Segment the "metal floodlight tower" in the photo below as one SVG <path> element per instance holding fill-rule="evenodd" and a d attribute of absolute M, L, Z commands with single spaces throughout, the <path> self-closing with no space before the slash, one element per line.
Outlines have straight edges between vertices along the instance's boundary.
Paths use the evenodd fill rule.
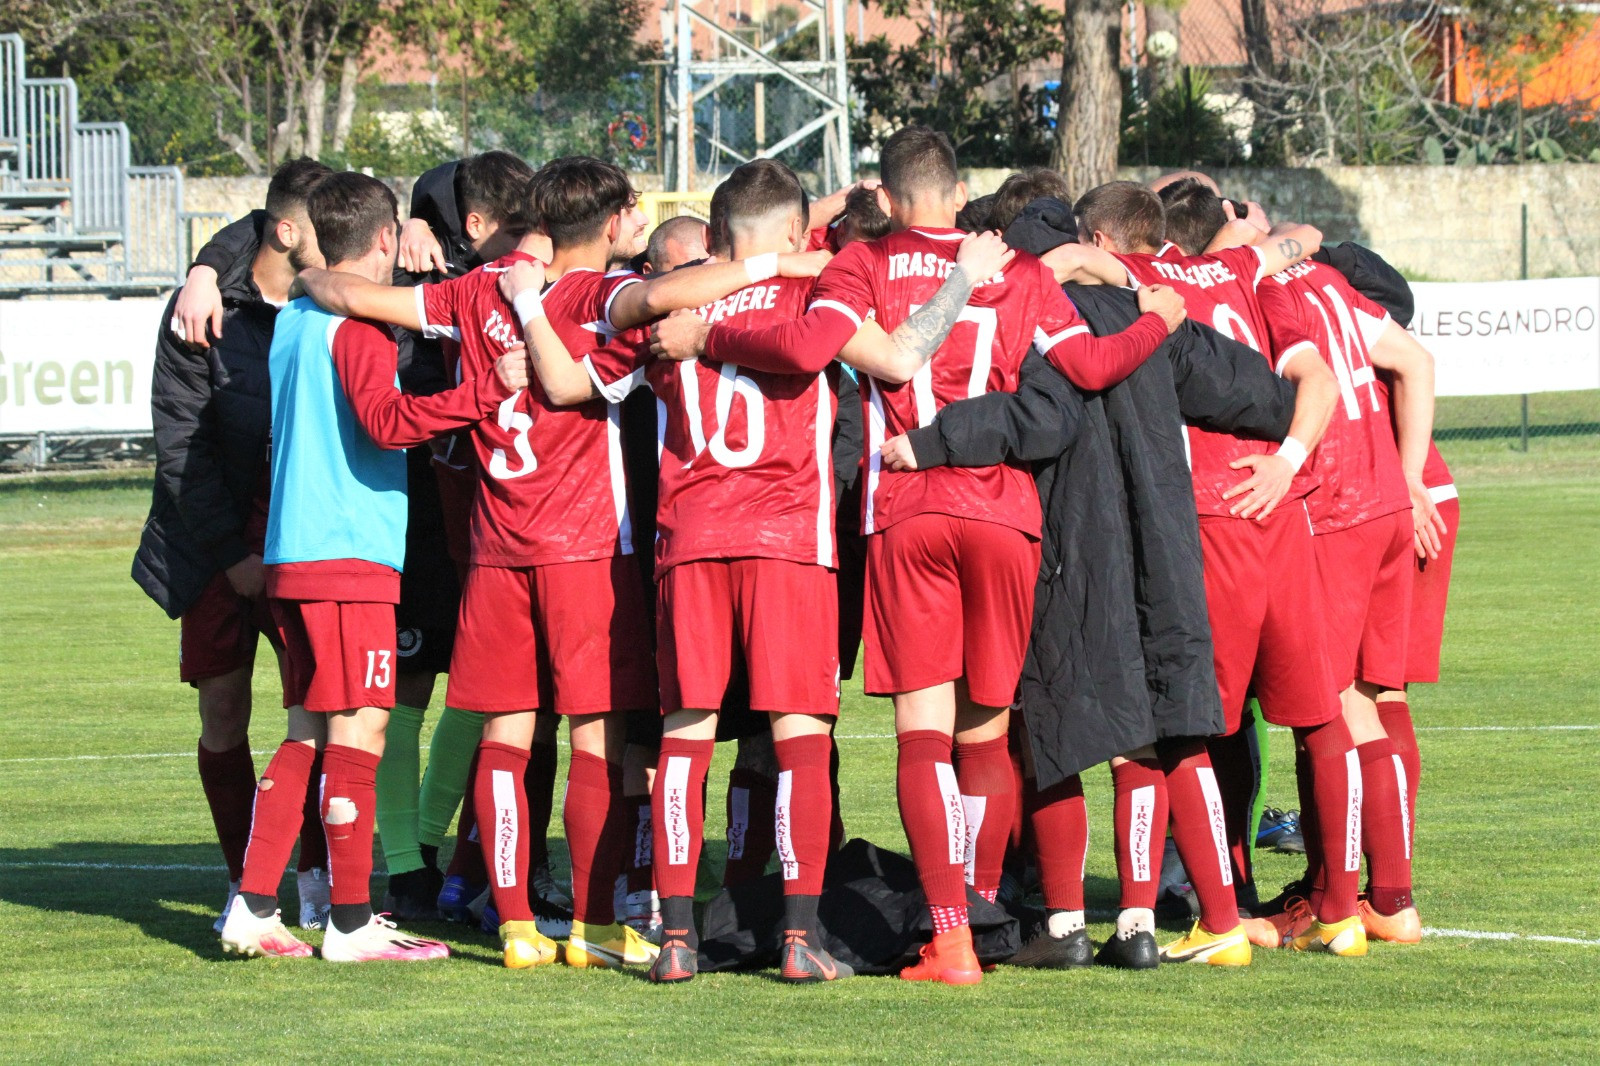
<path fill-rule="evenodd" d="M 666 0 L 661 13 L 662 40 L 670 68 L 669 111 L 674 128 L 674 176 L 678 193 L 696 191 L 696 146 L 704 142 L 739 163 L 754 158 L 726 144 L 716 128 L 708 130 L 695 122 L 695 106 L 729 84 L 753 84 L 757 120 L 756 155 L 778 157 L 822 130 L 824 180 L 839 188 L 851 182 L 845 0 L 783 0 L 801 11 L 797 23 L 769 41 L 753 44 L 719 24 L 705 10 L 723 5 L 712 0 Z M 775 78 L 791 83 L 820 104 L 820 113 L 770 144 L 764 143 L 764 85 Z M 808 46 L 808 59 L 779 59 L 773 53 L 792 40 Z M 697 43 L 711 46 L 708 54 L 697 55 Z"/>

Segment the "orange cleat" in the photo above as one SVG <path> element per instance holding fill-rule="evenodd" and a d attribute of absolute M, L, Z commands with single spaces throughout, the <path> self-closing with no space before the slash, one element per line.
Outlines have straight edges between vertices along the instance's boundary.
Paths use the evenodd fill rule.
<path fill-rule="evenodd" d="M 1283 912 L 1264 918 L 1243 919 L 1242 923 L 1249 941 L 1253 946 L 1265 948 L 1280 948 L 1307 930 L 1316 918 L 1306 899 L 1297 897 L 1290 900 Z"/>
<path fill-rule="evenodd" d="M 1392 915 L 1384 915 L 1376 911 L 1364 897 L 1358 901 L 1358 913 L 1368 938 L 1392 943 L 1411 944 L 1419 943 L 1422 935 L 1419 913 L 1415 907 L 1407 907 Z"/>
<path fill-rule="evenodd" d="M 919 962 L 901 970 L 900 978 L 911 981 L 937 981 L 952 985 L 976 985 L 982 980 L 982 970 L 973 950 L 970 926 L 963 925 L 934 936 L 930 943 L 922 948 Z"/>

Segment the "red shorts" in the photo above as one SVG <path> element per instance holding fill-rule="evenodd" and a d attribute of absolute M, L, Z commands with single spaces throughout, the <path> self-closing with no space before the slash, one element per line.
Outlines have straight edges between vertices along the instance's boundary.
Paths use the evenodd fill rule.
<path fill-rule="evenodd" d="M 1405 682 L 1412 585 L 1416 562 L 1412 513 L 1409 508 L 1342 531 L 1315 536 L 1314 547 L 1325 607 L 1328 655 L 1334 681 L 1341 692 L 1357 679 L 1391 689 L 1401 689 Z"/>
<path fill-rule="evenodd" d="M 905 693 L 965 678 L 971 701 L 984 706 L 1007 707 L 1015 700 L 1029 637 L 1040 558 L 1039 543 L 1019 530 L 1000 524 L 937 514 L 920 514 L 868 537 L 864 633 L 866 653 L 865 691 L 872 696 Z"/>
<path fill-rule="evenodd" d="M 365 707 L 393 708 L 395 701 L 395 676 L 398 668 L 393 604 L 386 603 L 282 600 L 274 598 L 269 602 L 283 648 L 284 707 L 299 705 L 312 712 L 336 712 Z"/>
<path fill-rule="evenodd" d="M 763 712 L 837 715 L 839 691 L 837 579 L 834 573 L 823 566 L 773 559 L 696 560 L 669 568 L 658 583 L 657 623 L 660 700 L 663 714 L 687 708 L 720 709 L 738 650 L 747 670 L 750 709 Z"/>
<path fill-rule="evenodd" d="M 263 634 L 278 647 L 277 631 L 266 598 L 250 599 L 237 595 L 224 573 L 219 571 L 204 588 L 200 596 L 180 619 L 179 675 L 181 681 L 191 683 L 222 676 L 253 665 L 259 636 Z"/>
<path fill-rule="evenodd" d="M 1417 559 L 1413 583 L 1404 680 L 1409 683 L 1433 683 L 1439 680 L 1442 639 L 1453 555 L 1460 516 L 1459 498 L 1452 497 L 1436 504 L 1446 527 L 1439 556 L 1431 560 Z"/>
<path fill-rule="evenodd" d="M 521 568 L 472 565 L 467 571 L 449 675 L 447 701 L 450 706 L 483 713 L 543 709 L 570 715 L 657 708 L 657 692 L 650 631 L 639 570 L 632 556 L 615 557 Z"/>
<path fill-rule="evenodd" d="M 1332 720 L 1342 712 L 1322 635 L 1324 611 L 1316 573 L 1313 540 L 1303 504 L 1295 503 L 1275 512 L 1265 522 L 1202 515 L 1199 520 L 1209 618 L 1214 648 L 1214 661 L 1225 718 L 1225 735 L 1238 731 L 1247 694 L 1254 690 L 1268 722 L 1287 727 L 1314 727 Z"/>

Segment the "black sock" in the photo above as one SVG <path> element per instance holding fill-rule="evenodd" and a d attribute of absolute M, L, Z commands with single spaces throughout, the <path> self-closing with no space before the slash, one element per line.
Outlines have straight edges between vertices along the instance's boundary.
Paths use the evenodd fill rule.
<path fill-rule="evenodd" d="M 661 897 L 660 904 L 664 938 L 682 939 L 693 949 L 698 950 L 698 933 L 694 921 L 692 896 Z"/>
<path fill-rule="evenodd" d="M 798 932 L 804 934 L 807 943 L 813 947 L 820 947 L 817 934 L 819 895 L 810 895 L 786 894 L 784 898 L 784 932 Z"/>
<path fill-rule="evenodd" d="M 425 867 L 434 870 L 438 870 L 438 865 L 437 861 L 438 857 L 439 847 L 435 845 L 419 844 L 419 850 Z"/>
<path fill-rule="evenodd" d="M 244 902 L 251 914 L 258 918 L 271 918 L 278 910 L 277 899 L 273 896 L 244 892 L 240 892 L 239 896 Z"/>
<path fill-rule="evenodd" d="M 334 928 L 342 934 L 352 934 L 371 921 L 372 915 L 370 903 L 359 904 L 332 904 L 330 920 Z"/>

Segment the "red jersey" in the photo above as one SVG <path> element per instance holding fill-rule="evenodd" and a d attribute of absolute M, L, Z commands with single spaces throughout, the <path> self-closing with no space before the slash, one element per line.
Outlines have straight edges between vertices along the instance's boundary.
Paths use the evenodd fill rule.
<path fill-rule="evenodd" d="M 1452 475 L 1435 442 L 1430 438 L 1428 452 L 1422 472 L 1422 484 L 1428 488 L 1436 503 L 1457 497 Z M 1395 431 L 1398 447 L 1398 428 L 1395 421 L 1395 412 L 1390 401 L 1390 393 L 1392 386 L 1392 374 L 1375 367 L 1377 384 L 1383 405 L 1389 408 L 1391 429 Z"/>
<path fill-rule="evenodd" d="M 1184 297 L 1189 318 L 1265 354 L 1268 350 L 1269 329 L 1256 290 L 1263 264 L 1258 249 L 1249 246 L 1226 249 L 1214 254 L 1187 256 L 1169 242 L 1160 254 L 1130 253 L 1117 256 L 1138 285 L 1170 285 Z M 1223 500 L 1223 493 L 1248 478 L 1249 469 L 1233 469 L 1230 464 L 1244 456 L 1275 453 L 1278 444 L 1188 425 L 1186 429 L 1190 465 L 1198 514 L 1227 518 L 1238 500 Z M 1286 500 L 1300 499 L 1315 487 L 1315 481 L 1307 471 L 1294 479 Z M 1274 349 L 1269 361 L 1281 374 L 1289 353 L 1306 339 L 1302 338 Z M 1278 332 L 1287 339 L 1292 336 L 1287 326 Z"/>
<path fill-rule="evenodd" d="M 830 446 L 837 401 L 828 373 L 790 374 L 759 371 L 706 359 L 677 362 L 655 360 L 646 344 L 614 343 L 587 355 L 591 375 L 607 400 L 619 403 L 640 381 L 640 370 L 660 405 L 661 454 L 656 545 L 657 578 L 677 564 L 701 559 L 764 558 L 835 567 L 833 479 Z M 693 312 L 706 321 L 763 326 L 800 317 L 810 299 L 814 280 L 777 278 L 744 288 Z"/>
<path fill-rule="evenodd" d="M 1336 376 L 1341 394 L 1327 432 L 1310 459 L 1321 484 L 1306 500 L 1314 534 L 1323 534 L 1352 527 L 1407 509 L 1412 505 L 1400 463 L 1385 393 L 1378 385 L 1369 352 L 1391 319 L 1382 308 L 1353 289 L 1338 270 L 1307 260 L 1264 281 L 1260 290 L 1272 329 L 1282 323 L 1299 335 L 1309 336 Z"/>
<path fill-rule="evenodd" d="M 473 440 L 480 476 L 471 522 L 472 562 L 479 565 L 522 567 L 600 558 L 633 552 L 624 476 L 619 411 L 601 398 L 568 408 L 552 405 L 535 379 L 475 427 Z M 459 374 L 469 377 L 482 372 L 522 336 L 514 313 L 497 288 L 499 277 L 515 261 L 532 257 L 516 252 L 459 278 L 417 287 L 418 310 L 425 336 L 460 339 Z M 562 275 L 545 290 L 544 305 L 551 324 L 571 352 L 582 353 L 603 345 L 618 334 L 609 317 L 612 301 L 622 288 L 641 280 L 636 274 L 578 269 Z"/>

